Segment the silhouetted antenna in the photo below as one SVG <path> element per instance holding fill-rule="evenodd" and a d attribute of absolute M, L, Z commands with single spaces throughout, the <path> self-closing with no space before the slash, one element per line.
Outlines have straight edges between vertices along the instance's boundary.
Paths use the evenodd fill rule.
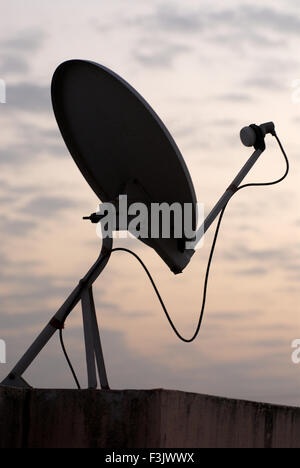
<path fill-rule="evenodd" d="M 52 84 L 52 99 L 55 116 L 65 142 L 74 160 L 88 183 L 103 203 L 110 203 L 116 207 L 117 220 L 113 230 L 126 229 L 132 232 L 129 218 L 126 225 L 121 225 L 119 195 L 126 195 L 129 204 L 142 203 L 148 208 L 155 204 L 176 204 L 181 207 L 190 206 L 189 219 L 194 235 L 188 238 L 183 228 L 177 236 L 175 224 L 170 231 L 170 236 L 165 237 L 160 229 L 157 236 L 151 236 L 152 218 L 148 219 L 150 226 L 147 236 L 138 236 L 140 240 L 155 250 L 174 273 L 181 273 L 188 264 L 194 252 L 194 247 L 219 214 L 223 212 L 230 198 L 241 188 L 240 184 L 265 149 L 265 134 L 270 133 L 276 136 L 273 123 L 247 127 L 241 131 L 241 141 L 247 146 L 254 146 L 255 151 L 229 186 L 196 233 L 197 217 L 196 197 L 191 178 L 182 156 L 172 137 L 162 122 L 146 101 L 127 83 L 112 71 L 96 63 L 82 60 L 71 60 L 60 65 L 54 73 Z M 28 385 L 22 377 L 26 370 L 57 330 L 62 331 L 66 318 L 81 300 L 82 307 L 88 379 L 89 388 L 97 388 L 97 375 L 102 388 L 109 388 L 102 350 L 92 290 L 93 284 L 108 263 L 112 251 L 113 235 L 103 235 L 102 249 L 97 260 L 5 380 L 2 385 L 24 387 Z M 170 323 L 179 337 L 185 341 L 192 341 L 199 331 L 203 314 L 209 269 L 220 223 L 220 218 L 210 257 L 205 283 L 205 291 L 199 324 L 193 337 L 189 340 L 183 339 L 175 329 L 150 274 L 144 264 L 139 260 L 149 276 Z M 104 214 L 99 212 L 83 218 L 102 225 L 104 231 Z M 185 225 L 185 210 L 180 224 Z"/>

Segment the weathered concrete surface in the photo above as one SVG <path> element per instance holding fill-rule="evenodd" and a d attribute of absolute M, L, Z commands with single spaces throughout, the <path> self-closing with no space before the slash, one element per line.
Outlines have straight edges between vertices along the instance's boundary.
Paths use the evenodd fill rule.
<path fill-rule="evenodd" d="M 68 448 L 77 447 L 136 448 L 255 448 L 300 447 L 300 408 L 286 407 L 256 403 L 162 389 L 141 391 L 136 390 L 116 391 L 39 390 L 7 388 L 0 388 L 0 448 L 28 447 L 43 448 L 47 447 Z"/>

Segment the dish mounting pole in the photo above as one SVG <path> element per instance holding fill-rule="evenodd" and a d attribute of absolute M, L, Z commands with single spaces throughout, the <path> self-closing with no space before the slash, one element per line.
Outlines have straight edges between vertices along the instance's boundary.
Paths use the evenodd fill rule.
<path fill-rule="evenodd" d="M 84 277 L 80 281 L 61 307 L 46 326 L 16 365 L 9 374 L 2 382 L 0 386 L 27 387 L 31 387 L 22 377 L 24 373 L 32 363 L 56 332 L 64 327 L 65 321 L 77 304 L 81 301 L 82 308 L 87 368 L 88 382 L 88 388 L 97 388 L 97 380 L 96 363 L 98 374 L 99 382 L 102 389 L 109 389 L 104 359 L 94 303 L 92 285 L 104 269 L 109 260 L 113 242 L 113 238 L 108 236 L 103 238 L 102 248 L 99 257 Z"/>
<path fill-rule="evenodd" d="M 239 172 L 235 178 L 216 204 L 211 211 L 207 216 L 201 226 L 197 231 L 195 241 L 193 242 L 195 247 L 223 209 L 227 205 L 229 201 L 238 189 L 241 183 L 255 164 L 265 149 L 264 144 L 262 146 L 256 149 Z"/>

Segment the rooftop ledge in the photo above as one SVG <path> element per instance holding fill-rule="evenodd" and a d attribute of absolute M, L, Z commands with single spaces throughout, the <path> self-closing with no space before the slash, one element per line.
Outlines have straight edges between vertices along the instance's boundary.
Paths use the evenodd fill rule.
<path fill-rule="evenodd" d="M 81 390 L 25 389 L 2 387 L 0 391 L 0 448 L 147 448 L 300 448 L 300 408 L 273 405 L 163 389 L 143 390 Z"/>

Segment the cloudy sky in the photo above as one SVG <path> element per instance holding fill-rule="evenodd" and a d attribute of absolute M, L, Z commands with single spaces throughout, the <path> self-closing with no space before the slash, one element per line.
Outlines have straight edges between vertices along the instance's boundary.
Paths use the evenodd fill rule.
<path fill-rule="evenodd" d="M 59 134 L 50 102 L 50 85 L 53 72 L 62 61 L 73 58 L 90 59 L 105 65 L 124 77 L 145 97 L 169 128 L 183 154 L 192 177 L 198 199 L 208 212 L 251 153 L 239 143 L 239 131 L 245 125 L 273 120 L 291 159 L 291 175 L 282 185 L 269 188 L 243 190 L 232 200 L 224 219 L 209 286 L 206 315 L 200 337 L 191 345 L 179 342 L 170 328 L 145 276 L 134 259 L 123 254 L 115 254 L 94 289 L 110 383 L 113 388 L 141 388 L 162 387 L 286 404 L 300 405 L 300 367 L 291 362 L 291 342 L 300 336 L 299 302 L 300 298 L 300 229 L 299 196 L 300 147 L 298 141 L 300 121 L 300 59 L 300 5 L 296 0 L 258 1 L 184 1 L 139 1 L 64 0 L 48 2 L 15 0 L 2 3 L 0 42 L 0 78 L 6 82 L 7 104 L 0 104 L 1 143 L 0 148 L 1 243 L 0 248 L 0 337 L 7 342 L 7 365 L 0 364 L 0 378 L 4 377 L 96 258 L 100 245 L 93 226 L 82 221 L 81 217 L 95 210 L 98 200 L 77 169 Z M 118 240 L 116 244 L 133 248 L 150 268 L 177 326 L 188 336 L 192 334 L 200 310 L 204 273 L 213 232 L 212 228 L 202 248 L 182 275 L 175 277 L 152 250 L 135 240 Z M 54 338 L 24 376 L 37 387 L 73 387 L 73 382 L 59 347 L 58 338 Z M 66 345 L 82 384 L 86 382 L 81 313 L 79 306 L 66 323 L 65 337 Z M 268 149 L 246 181 L 266 181 L 279 177 L 284 170 L 283 160 L 274 141 L 268 137 Z"/>

